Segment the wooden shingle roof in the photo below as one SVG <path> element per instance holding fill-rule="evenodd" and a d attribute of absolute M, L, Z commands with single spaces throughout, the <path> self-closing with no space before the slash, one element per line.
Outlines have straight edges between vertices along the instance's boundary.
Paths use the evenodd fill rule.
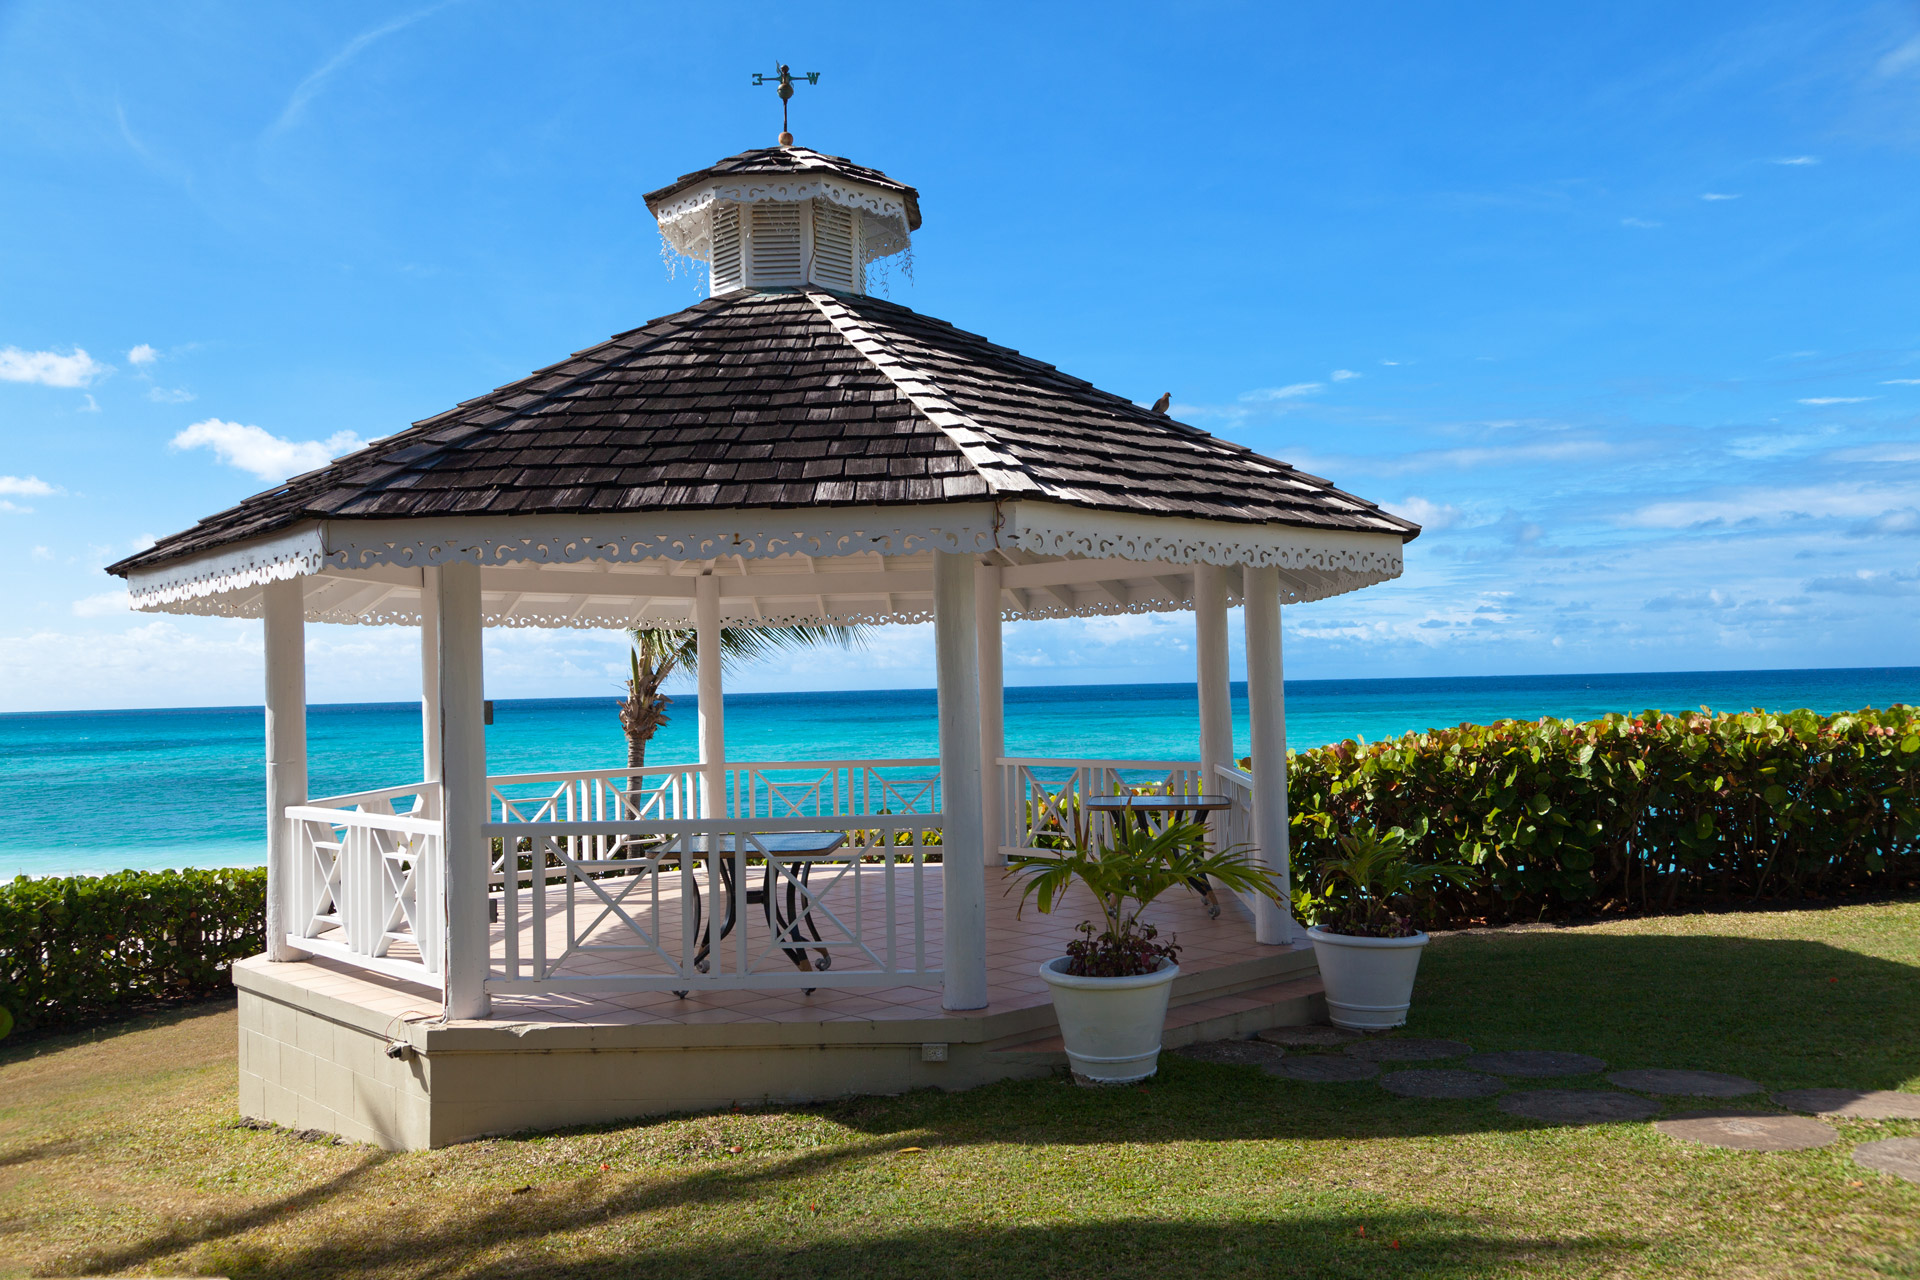
<path fill-rule="evenodd" d="M 986 339 L 880 299 L 809 290 L 725 294 L 635 329 L 240 503 L 111 567 L 120 576 L 315 520 L 923 504 L 1014 497 L 1143 514 L 1417 536 L 1419 528 L 1319 479 L 1160 415 Z"/>

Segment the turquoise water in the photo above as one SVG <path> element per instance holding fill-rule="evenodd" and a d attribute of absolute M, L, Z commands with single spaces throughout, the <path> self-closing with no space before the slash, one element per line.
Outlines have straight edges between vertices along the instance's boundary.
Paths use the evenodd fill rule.
<path fill-rule="evenodd" d="M 263 862 L 262 710 L 251 708 L 0 714 L 0 877 L 187 866 L 251 865 Z M 1920 700 L 1920 668 L 1288 682 L 1288 741 L 1297 747 L 1505 717 L 1590 717 L 1612 711 L 1810 707 L 1825 712 Z M 937 754 L 936 702 L 932 690 L 739 695 L 727 698 L 728 755 L 735 760 L 931 757 Z M 1194 685 L 1011 687 L 1006 694 L 1006 738 L 1010 755 L 1182 760 L 1196 754 L 1197 706 Z M 315 705 L 309 712 L 311 794 L 327 795 L 418 780 L 421 775 L 418 704 Z M 612 699 L 500 701 L 487 739 L 491 773 L 624 766 L 624 743 Z M 694 761 L 695 699 L 680 697 L 649 752 L 649 764 Z M 1234 686 L 1237 750 L 1247 751 L 1244 685 Z"/>

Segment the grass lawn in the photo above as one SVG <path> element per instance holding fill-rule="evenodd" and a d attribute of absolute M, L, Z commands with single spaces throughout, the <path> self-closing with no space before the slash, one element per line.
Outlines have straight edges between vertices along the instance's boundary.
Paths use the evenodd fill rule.
<path fill-rule="evenodd" d="M 1400 1101 L 1372 1084 L 1308 1085 L 1170 1055 L 1148 1087 L 1096 1093 L 1054 1080 L 792 1109 L 756 1108 L 395 1155 L 236 1125 L 233 1011 L 219 1007 L 0 1049 L 0 1274 L 162 1273 L 278 1276 L 1090 1276 L 1920 1276 L 1920 1188 L 1851 1164 L 1856 1141 L 1920 1134 L 1920 1122 L 1839 1121 L 1843 1140 L 1823 1150 L 1762 1155 L 1681 1144 L 1641 1124 L 1556 1129 L 1505 1115 L 1490 1102 Z M 1812 1085 L 1920 1089 L 1920 902 L 1814 911 L 1715 915 L 1445 937 L 1428 950 L 1408 1034 L 1460 1038 L 1481 1049 L 1553 1048 L 1597 1054 L 1616 1067 L 1690 1067 L 1749 1075 L 1773 1089 Z"/>

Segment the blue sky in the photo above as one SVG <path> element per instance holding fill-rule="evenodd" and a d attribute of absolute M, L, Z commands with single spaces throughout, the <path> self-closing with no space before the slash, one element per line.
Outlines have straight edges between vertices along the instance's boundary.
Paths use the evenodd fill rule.
<path fill-rule="evenodd" d="M 824 76 L 794 103 L 797 140 L 916 183 L 927 221 L 893 297 L 1145 402 L 1170 389 L 1178 416 L 1325 476 L 1426 524 L 1399 583 L 1287 611 L 1288 675 L 1315 677 L 1911 664 L 1920 561 L 1920 9 L 1910 4 L 1353 5 L 531 6 L 469 0 L 426 5 L 0 5 L 0 710 L 251 702 L 259 699 L 257 623 L 129 615 L 99 566 L 362 439 L 380 436 L 696 298 L 695 282 L 667 275 L 641 193 L 723 155 L 774 141 L 778 102 L 746 81 L 778 57 Z M 1189 617 L 1019 624 L 1007 636 L 1010 683 L 1192 679 Z M 521 632 L 489 637 L 489 692 L 504 697 L 609 693 L 621 655 L 609 633 Z M 405 698 L 415 690 L 412 631 L 325 627 L 310 631 L 314 700 Z M 862 658 L 808 658 L 741 674 L 737 688 L 931 684 L 926 631 L 892 628 Z"/>

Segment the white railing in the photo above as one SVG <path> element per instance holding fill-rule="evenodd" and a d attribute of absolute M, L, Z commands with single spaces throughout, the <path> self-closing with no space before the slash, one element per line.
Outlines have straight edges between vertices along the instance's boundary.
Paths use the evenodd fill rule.
<path fill-rule="evenodd" d="M 1232 801 L 1231 808 L 1214 816 L 1213 840 L 1217 847 L 1228 849 L 1251 849 L 1255 846 L 1253 816 L 1254 780 L 1250 773 L 1232 765 L 1215 765 L 1215 778 L 1211 780 L 1212 788 Z M 1243 892 L 1239 896 L 1250 912 L 1254 910 L 1258 895 Z"/>
<path fill-rule="evenodd" d="M 857 760 L 729 763 L 729 814 L 743 818 L 774 818 L 860 814 L 931 814 L 941 810 L 939 760 L 933 759 Z"/>
<path fill-rule="evenodd" d="M 1002 829 L 1000 843 L 1001 855 L 1046 853 L 1061 848 L 1081 818 L 1080 803 L 1089 798 L 1133 792 L 1189 794 L 1201 791 L 1202 766 L 1198 761 L 1099 760 L 1054 758 L 1002 758 Z M 1104 833 L 1107 819 L 1098 815 L 1089 826 L 1095 839 Z"/>
<path fill-rule="evenodd" d="M 938 911 L 939 875 L 926 864 L 930 833 L 939 831 L 940 813 L 657 821 L 510 821 L 487 824 L 483 832 L 499 849 L 498 924 L 489 965 L 488 990 L 499 992 L 608 992 L 847 987 L 936 983 L 942 978 L 928 924 Z M 827 854 L 796 854 L 770 849 L 767 838 L 780 832 L 845 831 L 846 843 Z"/>
<path fill-rule="evenodd" d="M 440 793 L 436 784 L 421 783 L 314 800 L 285 810 L 284 818 L 291 826 L 294 871 L 289 888 L 289 941 L 294 947 L 409 980 L 440 987 L 444 939 L 441 886 L 443 825 L 437 817 Z M 394 801 L 410 797 L 415 801 L 408 814 L 396 814 Z"/>

